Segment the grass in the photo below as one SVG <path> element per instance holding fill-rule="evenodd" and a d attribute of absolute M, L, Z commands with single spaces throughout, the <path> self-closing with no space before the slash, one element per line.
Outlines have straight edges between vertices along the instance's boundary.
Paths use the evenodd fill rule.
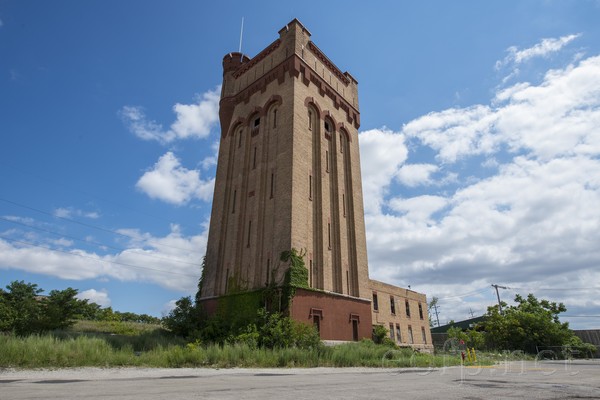
<path fill-rule="evenodd" d="M 91 366 L 100 367 L 121 367 L 125 366 L 177 368 L 184 367 L 210 367 L 214 368 L 247 367 L 357 367 L 435 367 L 460 365 L 460 355 L 446 356 L 415 353 L 409 349 L 396 350 L 367 341 L 344 344 L 332 347 L 321 346 L 310 350 L 295 348 L 269 349 L 256 349 L 244 344 L 210 345 L 188 344 L 181 339 L 174 337 L 158 326 L 151 327 L 144 324 L 112 323 L 104 324 L 81 322 L 72 329 L 40 336 L 18 337 L 11 335 L 0 335 L 0 367 L 25 368 L 54 368 Z M 488 365 L 495 361 L 482 358 L 480 364 Z"/>

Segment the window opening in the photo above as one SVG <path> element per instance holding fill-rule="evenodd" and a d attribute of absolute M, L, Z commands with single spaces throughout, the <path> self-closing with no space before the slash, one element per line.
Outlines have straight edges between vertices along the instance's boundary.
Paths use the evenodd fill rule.
<path fill-rule="evenodd" d="M 419 316 L 422 321 L 424 319 L 423 312 L 422 304 L 420 303 L 418 304 Z"/>
<path fill-rule="evenodd" d="M 277 124 L 277 109 L 274 109 L 273 112 L 273 128 L 276 128 Z"/>
<path fill-rule="evenodd" d="M 251 232 L 252 222 L 250 219 L 249 223 L 248 228 L 247 247 L 250 247 L 250 238 Z"/>
<path fill-rule="evenodd" d="M 257 147 L 254 147 L 253 158 L 253 169 L 257 168 L 256 167 L 257 150 Z"/>
<path fill-rule="evenodd" d="M 409 343 L 412 344 L 414 343 L 412 328 L 410 325 L 408 328 L 408 335 Z"/>
<path fill-rule="evenodd" d="M 396 337 L 398 342 L 401 342 L 402 341 L 401 336 L 400 325 L 398 324 L 396 324 Z"/>
<path fill-rule="evenodd" d="M 394 315 L 396 314 L 395 305 L 395 301 L 393 296 L 390 296 L 390 306 L 391 314 Z"/>
<path fill-rule="evenodd" d="M 377 293 L 373 293 L 372 297 L 373 299 L 373 309 L 374 311 L 378 311 L 378 298 Z"/>
<path fill-rule="evenodd" d="M 407 300 L 405 300 L 405 304 L 406 314 L 407 317 L 410 317 L 410 308 L 409 301 Z"/>
<path fill-rule="evenodd" d="M 395 340 L 394 329 L 394 325 L 393 323 L 389 323 L 389 332 L 390 338 L 393 342 Z"/>
<path fill-rule="evenodd" d="M 424 327 L 421 327 L 422 341 L 425 344 L 427 344 L 427 341 L 425 329 Z"/>
<path fill-rule="evenodd" d="M 237 192 L 238 191 L 234 190 L 232 206 L 232 213 L 235 213 L 236 205 L 236 198 Z"/>

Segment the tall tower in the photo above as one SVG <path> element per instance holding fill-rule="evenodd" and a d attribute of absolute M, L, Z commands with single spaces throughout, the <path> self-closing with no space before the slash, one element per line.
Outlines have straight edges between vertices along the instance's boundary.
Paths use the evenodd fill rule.
<path fill-rule="evenodd" d="M 426 295 L 369 279 L 366 246 L 358 138 L 359 117 L 357 82 L 348 72 L 342 72 L 310 39 L 310 33 L 296 18 L 278 32 L 280 37 L 251 59 L 240 53 L 228 53 L 223 60 L 223 80 L 220 107 L 221 137 L 211 218 L 201 293 L 199 299 L 207 312 L 217 312 L 221 300 L 240 292 L 264 288 L 269 282 L 282 283 L 285 270 L 279 264 L 280 254 L 293 248 L 305 252 L 305 263 L 309 271 L 309 288 L 296 289 L 287 311 L 293 319 L 317 326 L 323 340 L 355 340 L 371 336 L 372 323 L 387 327 L 392 341 L 429 351 L 433 349 L 428 321 Z"/>
<path fill-rule="evenodd" d="M 348 73 L 342 73 L 310 39 L 310 32 L 295 18 L 279 32 L 280 37 L 252 59 L 238 53 L 227 54 L 223 61 L 224 73 L 220 106 L 221 138 L 206 261 L 204 296 L 226 295 L 230 283 L 250 289 L 264 286 L 272 277 L 281 252 L 293 248 L 306 250 L 305 262 L 309 271 L 310 287 L 357 297 L 368 297 L 368 272 L 358 142 L 359 117 L 356 80 Z"/>
<path fill-rule="evenodd" d="M 359 115 L 357 81 L 347 72 L 341 72 L 310 39 L 311 33 L 295 18 L 278 32 L 280 37 L 251 59 L 240 53 L 228 53 L 223 60 L 223 79 L 220 106 L 221 137 L 201 299 L 211 299 L 242 289 L 249 290 L 264 287 L 269 281 L 281 282 L 285 271 L 277 267 L 281 252 L 294 248 L 305 252 L 305 263 L 309 272 L 309 285 L 316 290 L 297 300 L 291 314 L 307 314 L 316 325 L 328 307 L 343 311 L 340 320 L 355 325 L 352 336 L 336 334 L 334 326 L 321 337 L 348 339 L 371 336 L 370 297 L 358 139 Z M 362 315 L 360 334 L 356 326 Z"/>

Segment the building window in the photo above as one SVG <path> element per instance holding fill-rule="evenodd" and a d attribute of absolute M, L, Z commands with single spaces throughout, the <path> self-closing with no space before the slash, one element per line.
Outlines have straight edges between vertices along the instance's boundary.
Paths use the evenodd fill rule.
<path fill-rule="evenodd" d="M 240 129 L 238 139 L 238 148 L 241 147 L 242 141 L 242 131 L 243 133 L 242 129 Z"/>
<path fill-rule="evenodd" d="M 372 296 L 373 300 L 373 309 L 374 311 L 378 311 L 378 298 L 377 293 L 374 292 Z"/>
<path fill-rule="evenodd" d="M 320 334 L 320 316 L 318 315 L 313 315 L 313 325 L 319 334 Z"/>
<path fill-rule="evenodd" d="M 396 324 L 396 338 L 398 342 L 402 342 L 401 336 L 400 325 L 398 324 Z"/>
<path fill-rule="evenodd" d="M 325 131 L 328 133 L 330 133 L 331 128 L 329 122 L 327 121 L 325 121 L 324 124 Z"/>
<path fill-rule="evenodd" d="M 419 316 L 422 321 L 424 319 L 423 312 L 422 304 L 420 303 L 418 304 Z"/>
<path fill-rule="evenodd" d="M 389 332 L 390 338 L 393 342 L 395 340 L 394 329 L 394 325 L 393 323 L 389 323 Z"/>
<path fill-rule="evenodd" d="M 390 296 L 390 310 L 392 315 L 394 315 L 396 314 L 395 305 L 395 301 L 393 296 Z"/>
<path fill-rule="evenodd" d="M 309 175 L 309 200 L 312 200 L 313 194 L 313 188 L 312 179 L 312 175 Z"/>
<path fill-rule="evenodd" d="M 248 228 L 247 247 L 250 247 L 251 227 L 252 229 L 252 222 L 250 219 L 249 223 Z"/>
<path fill-rule="evenodd" d="M 409 301 L 407 300 L 405 300 L 405 304 L 406 314 L 407 317 L 410 317 L 410 308 Z"/>
<path fill-rule="evenodd" d="M 414 343 L 413 336 L 412 328 L 410 325 L 408 328 L 408 339 L 410 344 L 412 344 Z"/>
<path fill-rule="evenodd" d="M 277 109 L 274 109 L 273 112 L 273 128 L 276 128 L 277 126 Z"/>
<path fill-rule="evenodd" d="M 342 194 L 342 204 L 343 212 L 343 216 L 346 217 L 346 207 L 345 194 Z"/>
<path fill-rule="evenodd" d="M 421 327 L 422 341 L 425 344 L 427 344 L 426 332 L 424 327 Z"/>
<path fill-rule="evenodd" d="M 270 192 L 270 198 L 273 198 L 274 194 L 274 173 L 271 174 Z"/>
<path fill-rule="evenodd" d="M 267 263 L 266 280 L 266 285 L 270 284 L 269 283 L 270 275 L 270 259 L 267 259 Z"/>
<path fill-rule="evenodd" d="M 308 113 L 308 129 L 311 130 L 312 130 L 313 120 L 313 114 L 311 110 L 309 110 Z"/>
<path fill-rule="evenodd" d="M 257 168 L 256 167 L 257 150 L 257 147 L 254 147 L 253 158 L 253 169 Z"/>
<path fill-rule="evenodd" d="M 340 152 L 343 153 L 344 151 L 344 144 L 342 135 L 340 132 Z"/>
<path fill-rule="evenodd" d="M 232 205 L 232 213 L 235 213 L 236 207 L 236 202 L 237 192 L 238 191 L 234 190 Z"/>
<path fill-rule="evenodd" d="M 326 160 L 325 159 L 326 168 L 326 172 L 329 172 L 330 166 L 329 156 L 329 152 L 327 150 L 325 154 Z"/>
<path fill-rule="evenodd" d="M 332 224 L 328 223 L 328 248 L 331 249 L 331 225 Z"/>
<path fill-rule="evenodd" d="M 260 126 L 260 118 L 256 118 L 254 121 L 251 131 L 251 136 L 255 136 L 258 135 Z"/>

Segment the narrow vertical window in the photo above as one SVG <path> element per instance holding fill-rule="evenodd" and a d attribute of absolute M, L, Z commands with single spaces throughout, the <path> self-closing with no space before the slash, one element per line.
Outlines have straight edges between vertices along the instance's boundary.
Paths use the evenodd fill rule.
<path fill-rule="evenodd" d="M 398 324 L 396 324 L 396 338 L 398 342 L 400 342 L 402 341 L 401 336 L 400 325 Z"/>
<path fill-rule="evenodd" d="M 242 141 L 242 131 L 240 128 L 238 139 L 238 148 L 241 147 Z"/>
<path fill-rule="evenodd" d="M 408 335 L 409 343 L 412 344 L 414 343 L 412 328 L 410 325 L 408 328 Z"/>
<path fill-rule="evenodd" d="M 256 167 L 257 150 L 257 147 L 254 147 L 253 158 L 253 169 L 257 168 Z"/>
<path fill-rule="evenodd" d="M 312 180 L 312 175 L 309 175 L 309 199 L 312 200 L 313 189 Z"/>
<path fill-rule="evenodd" d="M 409 301 L 407 300 L 405 300 L 405 304 L 406 314 L 407 317 L 410 317 L 410 308 Z"/>
<path fill-rule="evenodd" d="M 374 292 L 372 296 L 373 302 L 373 309 L 374 311 L 378 311 L 378 298 L 377 293 Z"/>
<path fill-rule="evenodd" d="M 427 341 L 425 329 L 424 327 L 421 327 L 422 341 L 425 344 L 427 344 Z"/>
<path fill-rule="evenodd" d="M 276 128 L 277 126 L 277 109 L 274 109 L 273 112 L 273 128 Z"/>
<path fill-rule="evenodd" d="M 311 130 L 312 130 L 312 111 L 309 110 L 308 115 L 308 129 Z"/>
<path fill-rule="evenodd" d="M 422 321 L 424 319 L 423 312 L 423 308 L 421 303 L 418 304 L 419 316 Z"/>
<path fill-rule="evenodd" d="M 350 294 L 350 286 L 349 277 L 349 273 L 350 272 L 346 271 L 346 276 L 347 290 L 347 294 Z"/>
<path fill-rule="evenodd" d="M 273 198 L 274 194 L 274 173 L 271 174 L 270 191 L 270 198 Z"/>
<path fill-rule="evenodd" d="M 346 207 L 345 194 L 342 194 L 342 201 L 343 215 L 345 218 L 346 214 Z"/>
<path fill-rule="evenodd" d="M 395 305 L 395 301 L 393 296 L 390 296 L 390 310 L 392 315 L 394 315 L 396 314 Z"/>
<path fill-rule="evenodd" d="M 340 132 L 340 152 L 343 153 L 344 145 L 342 134 Z"/>
<path fill-rule="evenodd" d="M 331 225 L 332 224 L 328 223 L 328 248 L 331 249 Z"/>
<path fill-rule="evenodd" d="M 247 247 L 250 247 L 250 242 L 251 232 L 252 222 L 250 219 L 249 223 L 248 228 Z"/>
<path fill-rule="evenodd" d="M 329 172 L 330 166 L 329 157 L 329 153 L 327 150 L 325 153 L 326 161 L 325 159 L 326 168 L 326 172 Z"/>
<path fill-rule="evenodd" d="M 236 207 L 236 198 L 237 192 L 235 189 L 234 191 L 232 205 L 232 213 L 235 213 Z"/>
<path fill-rule="evenodd" d="M 395 340 L 394 329 L 394 325 L 393 323 L 389 323 L 389 330 L 390 338 L 393 342 Z"/>
<path fill-rule="evenodd" d="M 267 265 L 266 278 L 266 282 L 267 286 L 269 284 L 270 276 L 270 259 L 267 259 Z"/>

